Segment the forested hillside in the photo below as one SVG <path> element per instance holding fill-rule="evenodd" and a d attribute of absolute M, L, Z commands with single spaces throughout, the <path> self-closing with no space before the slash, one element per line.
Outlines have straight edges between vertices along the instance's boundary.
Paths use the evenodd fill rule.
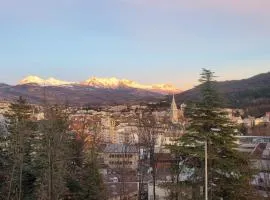
<path fill-rule="evenodd" d="M 242 108 L 246 110 L 248 114 L 256 115 L 260 115 L 267 111 L 270 111 L 270 72 L 262 74 L 246 79 L 229 81 L 220 82 L 216 82 L 215 85 L 216 89 L 219 91 L 221 98 L 223 98 L 225 107 Z M 191 101 L 197 101 L 201 98 L 200 95 L 200 89 L 201 85 L 200 85 L 192 89 L 176 95 L 176 99 L 178 103 L 186 102 Z"/>

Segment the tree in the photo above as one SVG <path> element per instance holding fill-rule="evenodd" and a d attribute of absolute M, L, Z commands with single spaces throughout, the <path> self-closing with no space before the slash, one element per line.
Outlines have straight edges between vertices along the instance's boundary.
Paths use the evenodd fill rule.
<path fill-rule="evenodd" d="M 145 167 L 149 166 L 151 170 L 151 174 L 153 183 L 153 199 L 156 200 L 156 167 L 155 148 L 159 135 L 164 129 L 161 125 L 153 115 L 152 113 L 144 112 L 139 118 L 138 127 L 138 131 L 139 145 L 141 149 L 142 147 L 145 152 L 146 150 L 147 155 L 149 158 L 149 160 L 141 159 L 140 160 L 139 170 L 141 175 L 141 178 L 140 191 L 142 190 L 142 186 L 144 182 L 144 176 L 146 175 L 145 171 Z M 149 161 L 149 164 L 144 162 Z"/>
<path fill-rule="evenodd" d="M 40 199 L 48 200 L 55 200 L 64 197 L 67 192 L 66 181 L 66 177 L 68 173 L 68 167 L 71 162 L 70 156 L 73 150 L 70 148 L 70 144 L 74 138 L 74 136 L 68 129 L 68 115 L 64 107 L 54 105 L 44 107 L 45 119 L 39 123 L 39 145 L 37 145 L 36 150 L 38 154 L 35 161 L 40 172 L 37 192 Z"/>
<path fill-rule="evenodd" d="M 4 199 L 6 197 L 7 191 L 7 184 L 6 184 L 9 180 L 9 169 L 11 165 L 11 160 L 9 154 L 8 150 L 7 152 L 7 147 L 6 143 L 7 141 L 8 133 L 6 125 L 6 121 L 4 117 L 0 115 L 0 181 L 1 179 L 0 186 L 0 199 Z"/>
<path fill-rule="evenodd" d="M 172 152 L 178 157 L 182 159 L 182 166 L 188 170 L 190 175 L 184 183 L 192 188 L 192 199 L 203 199 L 203 193 L 201 192 L 204 185 L 204 177 L 205 141 L 208 145 L 208 187 L 209 199 L 222 199 L 227 200 L 251 199 L 252 193 L 249 186 L 250 176 L 249 161 L 243 156 L 235 150 L 236 147 L 234 135 L 236 134 L 236 127 L 227 117 L 226 113 L 221 108 L 221 102 L 217 92 L 214 87 L 214 73 L 208 69 L 203 69 L 200 80 L 201 84 L 200 88 L 202 96 L 202 101 L 188 106 L 189 116 L 189 125 L 185 134 L 179 139 L 178 144 L 171 147 Z"/>
<path fill-rule="evenodd" d="M 72 163 L 68 169 L 69 173 L 67 177 L 67 185 L 69 192 L 69 199 L 84 200 L 101 200 L 105 199 L 104 187 L 103 183 L 102 178 L 99 172 L 98 155 L 98 150 L 100 143 L 101 127 L 99 118 L 94 118 L 84 114 L 80 121 L 80 125 L 72 128 L 76 135 L 76 139 L 70 143 L 71 147 L 71 155 L 70 155 Z"/>
<path fill-rule="evenodd" d="M 20 97 L 17 101 L 11 104 L 9 112 L 5 115 L 5 119 L 0 118 L 0 195 L 0 199 L 15 200 L 49 200 L 68 199 L 85 200 L 89 199 L 94 200 L 104 200 L 104 186 L 100 175 L 97 156 L 99 127 L 97 122 L 93 120 L 92 123 L 85 122 L 87 133 L 76 134 L 69 129 L 70 123 L 68 110 L 65 106 L 45 104 L 43 108 L 44 116 L 44 120 L 33 120 L 32 113 L 34 106 L 29 105 L 26 100 Z"/>
<path fill-rule="evenodd" d="M 100 119 L 98 118 L 93 118 L 88 122 L 89 124 L 88 131 L 82 135 L 84 146 L 84 165 L 83 163 L 82 168 L 81 187 L 82 191 L 81 192 L 81 199 L 84 200 L 101 200 L 106 199 L 105 192 L 105 190 L 102 178 L 100 173 L 99 173 L 98 150 L 101 141 L 100 137 L 101 133 L 101 126 Z M 90 134 L 87 134 L 89 130 Z"/>
<path fill-rule="evenodd" d="M 10 168 L 7 170 L 8 176 L 8 185 L 6 188 L 6 199 L 34 199 L 34 182 L 36 177 L 32 168 L 31 156 L 32 148 L 32 139 L 35 126 L 31 119 L 32 108 L 23 97 L 19 97 L 18 100 L 10 105 L 10 111 L 7 115 L 6 113 L 8 133 L 5 138 L 5 142 L 4 155 L 8 156 L 9 163 L 5 166 Z"/>

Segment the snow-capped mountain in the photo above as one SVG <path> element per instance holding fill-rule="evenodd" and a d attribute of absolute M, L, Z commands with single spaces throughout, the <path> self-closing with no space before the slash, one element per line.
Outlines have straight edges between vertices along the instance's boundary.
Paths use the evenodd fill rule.
<path fill-rule="evenodd" d="M 140 89 L 147 90 L 155 92 L 167 94 L 170 93 L 179 93 L 177 92 L 181 91 L 172 85 L 168 84 L 164 84 L 146 85 L 140 84 L 134 81 L 129 80 L 125 79 L 118 79 L 114 77 L 110 78 L 101 78 L 93 77 L 89 79 L 81 83 L 81 84 L 90 86 L 94 87 L 109 88 L 113 88 L 115 89 L 121 87 L 126 87 Z"/>
<path fill-rule="evenodd" d="M 41 86 L 53 86 L 70 85 L 75 84 L 75 82 L 70 82 L 59 80 L 58 80 L 54 78 L 43 79 L 37 76 L 29 76 L 23 79 L 19 82 L 20 85 L 29 84 L 37 84 Z"/>
<path fill-rule="evenodd" d="M 20 85 L 29 84 L 37 84 L 41 86 L 68 86 L 72 85 L 83 86 L 88 86 L 96 88 L 107 88 L 111 89 L 124 88 L 129 88 L 140 89 L 158 93 L 163 94 L 179 93 L 181 91 L 180 90 L 170 84 L 163 84 L 145 85 L 137 83 L 137 82 L 125 79 L 118 79 L 114 77 L 110 78 L 101 78 L 93 77 L 81 82 L 71 82 L 60 80 L 58 80 L 54 78 L 44 79 L 37 76 L 28 76 L 19 82 Z"/>

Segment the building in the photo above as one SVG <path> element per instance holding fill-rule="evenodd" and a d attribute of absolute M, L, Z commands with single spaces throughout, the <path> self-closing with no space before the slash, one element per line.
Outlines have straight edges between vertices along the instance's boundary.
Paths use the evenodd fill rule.
<path fill-rule="evenodd" d="M 171 103 L 170 118 L 172 123 L 178 123 L 179 121 L 178 111 L 177 106 L 176 104 L 174 94 L 173 96 L 172 103 Z"/>
<path fill-rule="evenodd" d="M 270 137 L 268 136 L 238 136 L 237 138 L 236 136 L 236 141 L 239 145 L 237 149 L 239 151 L 246 154 L 251 160 L 252 167 L 257 171 L 257 175 L 253 176 L 253 180 L 251 181 L 251 185 L 253 185 L 258 191 L 260 195 L 265 197 L 269 197 L 270 181 L 270 175 L 269 171 L 270 167 Z"/>
<path fill-rule="evenodd" d="M 9 111 L 9 109 L 10 103 L 6 102 L 0 102 L 0 114 L 4 114 Z"/>
<path fill-rule="evenodd" d="M 266 112 L 265 117 L 265 118 L 269 123 L 270 121 L 270 112 Z"/>
<path fill-rule="evenodd" d="M 131 200 L 138 200 L 138 183 L 135 182 L 131 183 L 119 182 L 115 182 L 117 183 L 106 183 L 106 190 L 108 198 L 108 200 L 120 200 L 124 199 Z"/>
<path fill-rule="evenodd" d="M 122 144 L 126 143 L 130 144 L 134 144 L 138 143 L 138 128 L 134 126 L 131 126 L 127 124 L 123 123 L 122 123 L 117 127 L 116 136 L 116 143 L 118 144 Z"/>
<path fill-rule="evenodd" d="M 103 142 L 108 143 L 117 143 L 116 130 L 116 124 L 115 120 L 108 116 L 106 118 L 102 118 L 101 120 L 102 128 L 102 134 L 101 132 Z"/>
<path fill-rule="evenodd" d="M 167 189 L 160 187 L 157 183 L 155 191 L 155 195 L 157 200 L 163 200 L 168 198 L 168 194 L 169 194 Z M 154 200 L 153 189 L 153 184 L 150 184 L 149 182 L 148 187 L 148 200 Z"/>
<path fill-rule="evenodd" d="M 124 144 L 108 144 L 105 148 L 102 154 L 104 154 L 102 156 L 104 160 L 104 164 L 105 164 L 111 168 L 126 168 L 136 170 L 138 166 L 139 154 L 138 148 L 134 145 Z"/>
<path fill-rule="evenodd" d="M 244 125 L 247 127 L 251 128 L 255 126 L 255 118 L 250 116 L 249 115 L 247 119 L 246 117 L 243 121 Z"/>

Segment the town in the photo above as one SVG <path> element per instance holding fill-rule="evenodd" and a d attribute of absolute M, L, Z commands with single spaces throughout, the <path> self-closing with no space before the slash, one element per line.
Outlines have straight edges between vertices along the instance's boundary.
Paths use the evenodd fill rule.
<path fill-rule="evenodd" d="M 54 0 L 0 0 L 0 188 L 0 200 L 270 200 L 270 36 L 270 0 Z"/>
<path fill-rule="evenodd" d="M 174 182 L 175 175 L 171 170 L 172 166 L 179 161 L 172 153 L 170 147 L 176 144 L 178 139 L 185 134 L 186 129 L 189 125 L 189 120 L 185 113 L 186 104 L 177 105 L 175 100 L 174 95 L 170 95 L 171 103 L 164 103 L 162 107 L 157 103 L 151 102 L 147 104 L 106 106 L 94 107 L 65 107 L 64 109 L 68 116 L 68 130 L 78 137 L 82 137 L 86 143 L 86 152 L 93 144 L 97 149 L 97 160 L 99 168 L 105 187 L 106 195 L 109 200 L 134 199 L 154 199 L 153 191 L 155 194 L 155 199 L 165 199 L 169 194 L 166 184 Z M 237 133 L 235 137 L 235 141 L 238 145 L 237 150 L 248 154 L 254 163 L 255 162 L 254 168 L 260 171 L 256 175 L 252 181 L 253 186 L 260 192 L 260 195 L 267 197 L 270 186 L 267 177 L 270 177 L 265 171 L 269 170 L 269 165 L 268 161 L 270 152 L 268 147 L 270 143 L 270 112 L 266 112 L 264 116 L 257 118 L 250 116 L 244 117 L 244 111 L 240 109 L 232 109 L 224 108 L 223 110 L 232 123 L 237 124 Z M 1 135 L 5 135 L 9 132 L 6 127 L 4 115 L 10 112 L 10 102 L 0 102 Z M 35 121 L 41 121 L 45 120 L 45 107 L 41 105 L 31 105 L 31 119 Z M 183 182 L 191 175 L 190 172 L 181 172 L 178 181 Z M 193 199 L 190 188 L 180 194 L 187 199 Z"/>

